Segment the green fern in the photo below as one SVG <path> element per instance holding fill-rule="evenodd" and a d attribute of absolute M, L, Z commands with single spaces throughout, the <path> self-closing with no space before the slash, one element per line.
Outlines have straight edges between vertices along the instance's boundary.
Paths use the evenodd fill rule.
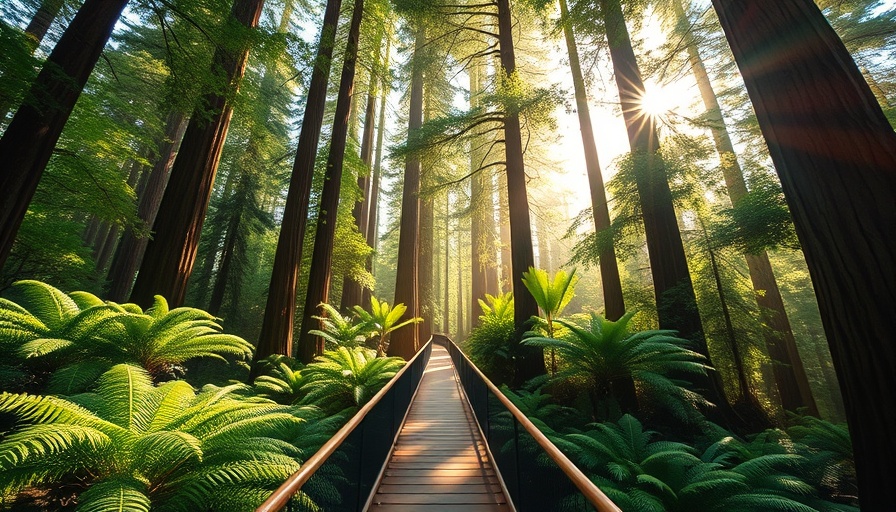
<path fill-rule="evenodd" d="M 54 371 L 47 384 L 47 393 L 68 395 L 85 390 L 102 373 L 117 364 L 128 363 L 141 365 L 158 381 L 174 375 L 188 359 L 204 357 L 226 360 L 224 356 L 251 359 L 252 345 L 239 337 L 222 333 L 220 326 L 212 315 L 196 308 L 180 308 L 169 310 L 167 302 L 160 296 L 156 296 L 153 307 L 145 311 L 132 304 L 103 303 L 99 298 L 85 292 L 74 292 L 68 295 L 47 284 L 36 281 L 20 281 L 14 285 L 15 291 L 22 297 L 21 304 L 0 299 L 0 338 L 4 347 L 14 347 L 12 351 L 27 360 L 45 361 Z"/>
<path fill-rule="evenodd" d="M 246 388 L 239 384 L 223 388 L 208 386 L 198 394 L 184 381 L 171 381 L 156 387 L 145 369 L 122 364 L 114 366 L 100 378 L 95 392 L 63 398 L 0 393 L 0 412 L 16 416 L 20 425 L 0 442 L 0 495 L 22 504 L 28 495 L 15 496 L 25 488 L 46 488 L 78 476 L 78 510 L 167 510 L 205 510 L 225 496 L 243 493 L 249 501 L 240 502 L 243 510 L 257 506 L 262 497 L 295 471 L 313 447 L 296 446 L 309 421 L 319 421 L 322 413 L 316 408 L 282 406 L 263 399 L 237 399 L 233 392 Z"/>
<path fill-rule="evenodd" d="M 326 348 L 332 350 L 341 346 L 352 347 L 363 345 L 371 333 L 371 327 L 366 321 L 356 322 L 352 316 L 344 316 L 334 307 L 326 303 L 322 303 L 318 306 L 326 312 L 325 316 L 312 316 L 320 321 L 321 329 L 309 330 L 309 334 L 320 336 L 325 340 Z"/>
<path fill-rule="evenodd" d="M 486 300 L 479 299 L 479 304 L 483 312 L 479 317 L 479 322 L 477 326 L 463 343 L 463 347 L 473 363 L 494 383 L 498 385 L 512 381 L 514 368 L 514 304 L 512 294 L 507 293 L 502 295 L 494 296 L 486 294 Z"/>
<path fill-rule="evenodd" d="M 703 363 L 704 359 L 701 355 L 686 348 L 687 341 L 676 337 L 673 330 L 653 330 L 630 333 L 627 326 L 635 312 L 630 312 L 617 321 L 609 321 L 592 312 L 585 326 L 562 320 L 555 321 L 567 329 L 568 333 L 560 338 L 533 336 L 524 340 L 524 344 L 556 350 L 564 363 L 553 380 L 587 379 L 592 390 L 592 403 L 596 415 L 604 417 L 616 416 L 615 411 L 625 412 L 626 407 L 616 401 L 622 399 L 614 393 L 614 384 L 634 383 L 631 393 L 638 389 L 640 400 L 651 400 L 654 406 L 665 408 L 685 420 L 698 417 L 696 406 L 708 404 L 702 397 L 665 376 L 674 373 L 704 374 L 712 369 Z"/>
<path fill-rule="evenodd" d="M 360 347 L 352 348 L 341 347 L 334 351 L 326 351 L 313 362 L 305 367 L 302 373 L 306 382 L 301 388 L 306 394 L 303 403 L 317 405 L 326 410 L 335 412 L 348 408 L 360 407 L 372 398 L 401 368 L 406 363 L 399 357 L 378 358 L 373 350 Z"/>

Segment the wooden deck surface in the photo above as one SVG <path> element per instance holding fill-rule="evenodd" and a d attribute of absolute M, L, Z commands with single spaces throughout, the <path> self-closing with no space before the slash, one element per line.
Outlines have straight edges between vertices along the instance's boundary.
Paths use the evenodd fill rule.
<path fill-rule="evenodd" d="M 450 357 L 446 349 L 434 344 L 431 357 L 405 424 L 401 431 L 381 482 L 368 510 L 379 512 L 507 512 L 511 511 L 490 461 L 467 403 L 462 399 Z"/>

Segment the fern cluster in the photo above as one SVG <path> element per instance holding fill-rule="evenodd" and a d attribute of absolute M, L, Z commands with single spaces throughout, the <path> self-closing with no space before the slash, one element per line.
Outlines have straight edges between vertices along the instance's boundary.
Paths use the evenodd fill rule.
<path fill-rule="evenodd" d="M 88 292 L 65 293 L 38 281 L 23 281 L 13 287 L 14 300 L 0 299 L 0 348 L 15 357 L 5 358 L 0 374 L 17 380 L 0 382 L 0 488 L 0 510 L 6 510 L 151 511 L 241 511 L 254 509 L 337 431 L 351 413 L 371 398 L 405 363 L 399 358 L 377 358 L 373 349 L 338 347 L 304 367 L 285 356 L 270 356 L 254 385 L 236 384 L 219 387 L 207 384 L 197 389 L 181 378 L 184 362 L 196 358 L 251 360 L 253 347 L 245 340 L 222 332 L 214 316 L 194 308 L 169 309 L 162 296 L 145 312 L 135 305 L 104 302 Z M 20 387 L 25 375 L 33 392 L 11 392 L 15 383 Z M 398 328 L 400 313 L 385 328 Z M 233 378 L 243 377 L 241 369 L 234 369 Z"/>
<path fill-rule="evenodd" d="M 137 305 L 106 302 L 87 292 L 65 293 L 40 281 L 20 281 L 13 286 L 13 292 L 20 297 L 19 302 L 0 298 L 0 344 L 6 353 L 15 354 L 14 366 L 26 374 L 29 368 L 39 368 L 50 375 L 43 391 L 53 394 L 71 394 L 85 391 L 101 375 L 115 365 L 124 363 L 142 366 L 156 382 L 178 376 L 186 361 L 196 358 L 215 358 L 227 361 L 227 357 L 246 361 L 251 359 L 252 347 L 245 339 L 222 332 L 216 318 L 202 310 L 185 307 L 170 309 L 162 296 L 156 296 L 152 307 L 144 311 Z M 0 382 L 4 389 L 13 389 L 13 382 Z"/>

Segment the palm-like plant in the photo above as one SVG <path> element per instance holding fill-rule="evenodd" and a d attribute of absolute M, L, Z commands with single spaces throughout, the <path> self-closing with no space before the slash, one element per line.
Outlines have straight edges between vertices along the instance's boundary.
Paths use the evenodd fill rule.
<path fill-rule="evenodd" d="M 349 408 L 360 407 L 372 398 L 398 371 L 405 363 L 400 357 L 377 357 L 373 350 L 360 347 L 352 348 L 341 347 L 334 351 L 326 351 L 303 369 L 301 374 L 306 381 L 302 389 L 306 394 L 303 403 L 318 405 L 326 410 L 334 412 Z"/>
<path fill-rule="evenodd" d="M 182 307 L 170 310 L 164 298 L 156 295 L 154 305 L 144 312 L 137 305 L 106 303 L 86 292 L 64 293 L 47 284 L 36 281 L 23 281 L 14 285 L 24 298 L 22 306 L 6 301 L 0 304 L 0 336 L 19 345 L 18 352 L 21 356 L 49 361 L 56 368 L 47 385 L 47 393 L 70 394 L 83 390 L 101 374 L 116 364 L 125 363 L 139 364 L 158 381 L 173 374 L 187 360 L 200 357 L 224 359 L 226 355 L 251 359 L 252 345 L 242 338 L 224 333 L 214 317 L 199 309 Z"/>
<path fill-rule="evenodd" d="M 356 322 L 354 316 L 344 316 L 334 307 L 326 303 L 322 303 L 318 306 L 325 311 L 326 315 L 312 317 L 321 322 L 321 329 L 309 330 L 309 334 L 320 336 L 325 340 L 326 348 L 331 350 L 341 346 L 352 347 L 362 345 L 367 339 L 371 329 L 366 321 Z"/>
<path fill-rule="evenodd" d="M 417 317 L 399 322 L 407 310 L 406 306 L 400 303 L 391 308 L 385 301 L 381 302 L 372 295 L 370 312 L 357 305 L 353 308 L 363 324 L 367 326 L 371 335 L 377 337 L 376 348 L 377 357 L 385 356 L 388 348 L 388 335 L 392 332 L 407 325 L 421 322 L 423 318 Z"/>
<path fill-rule="evenodd" d="M 245 510 L 257 507 L 263 497 L 298 468 L 302 452 L 286 440 L 294 440 L 306 421 L 302 416 L 316 417 L 318 410 L 283 406 L 262 399 L 237 399 L 230 393 L 243 385 L 220 388 L 208 386 L 198 394 L 185 381 L 172 381 L 155 388 L 148 372 L 133 365 L 117 365 L 101 376 L 95 392 L 65 398 L 0 393 L 0 411 L 16 416 L 22 425 L 0 441 L 0 497 L 9 498 L 24 488 L 45 489 L 65 479 L 78 482 L 78 511 L 125 510 Z"/>
<path fill-rule="evenodd" d="M 575 269 L 568 273 L 559 269 L 551 280 L 545 270 L 530 267 L 528 271 L 523 273 L 522 281 L 535 300 L 544 315 L 544 328 L 549 339 L 555 337 L 554 321 L 562 312 L 574 295 L 574 289 L 578 279 L 575 275 Z M 551 346 L 551 376 L 555 375 L 557 371 L 555 348 Z"/>
<path fill-rule="evenodd" d="M 607 417 L 617 416 L 621 413 L 635 411 L 638 406 L 637 389 L 645 396 L 652 395 L 659 398 L 656 404 L 685 419 L 691 418 L 695 412 L 694 406 L 707 403 L 701 396 L 665 376 L 671 373 L 705 374 L 710 368 L 702 362 L 704 358 L 699 354 L 686 348 L 687 341 L 674 336 L 674 330 L 651 330 L 633 333 L 629 332 L 627 326 L 634 314 L 630 312 L 617 321 L 609 321 L 592 312 L 586 327 L 562 320 L 555 321 L 568 329 L 569 334 L 560 339 L 536 336 L 525 339 L 525 344 L 557 349 L 564 362 L 564 367 L 555 375 L 555 379 L 583 378 L 589 381 L 595 414 Z"/>

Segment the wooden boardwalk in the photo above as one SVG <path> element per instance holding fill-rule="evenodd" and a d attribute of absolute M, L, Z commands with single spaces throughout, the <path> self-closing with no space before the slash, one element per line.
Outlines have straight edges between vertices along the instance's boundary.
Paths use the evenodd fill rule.
<path fill-rule="evenodd" d="M 371 501 L 370 512 L 509 512 L 513 509 L 508 503 L 491 463 L 467 402 L 462 398 L 450 357 L 446 349 L 434 344 L 431 356 L 416 396 L 387 465 L 384 476 Z"/>

